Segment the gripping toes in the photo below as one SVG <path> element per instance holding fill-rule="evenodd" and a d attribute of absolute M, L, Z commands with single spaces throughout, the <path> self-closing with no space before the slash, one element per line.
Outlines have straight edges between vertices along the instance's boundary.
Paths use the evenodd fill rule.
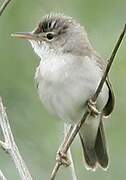
<path fill-rule="evenodd" d="M 91 114 L 94 116 L 96 116 L 100 114 L 100 110 L 99 112 L 96 106 L 96 102 L 95 104 L 92 100 L 89 100 L 88 103 L 88 108 L 90 112 L 91 110 Z"/>
<path fill-rule="evenodd" d="M 67 156 L 67 154 L 65 154 L 60 151 L 57 152 L 56 161 L 58 162 L 66 167 L 70 165 L 71 162 L 70 161 Z"/>

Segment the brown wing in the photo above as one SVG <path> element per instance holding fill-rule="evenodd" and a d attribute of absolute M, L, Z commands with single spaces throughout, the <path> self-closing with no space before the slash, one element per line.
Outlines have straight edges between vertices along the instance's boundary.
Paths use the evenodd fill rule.
<path fill-rule="evenodd" d="M 103 115 L 106 116 L 110 115 L 112 112 L 114 107 L 115 101 L 115 99 L 111 84 L 108 77 L 107 78 L 106 83 L 108 87 L 109 91 L 109 97 L 107 103 L 104 108 L 103 111 Z M 104 60 L 94 49 L 93 53 L 95 57 L 96 61 L 98 65 L 101 69 L 103 72 L 105 70 L 107 65 L 106 61 L 104 61 Z"/>
<path fill-rule="evenodd" d="M 103 115 L 106 116 L 110 115 L 112 113 L 114 106 L 115 102 L 115 98 L 114 93 L 112 89 L 111 82 L 110 84 L 109 78 L 107 78 L 106 83 L 109 89 L 109 97 L 107 103 L 104 108 L 103 111 Z"/>

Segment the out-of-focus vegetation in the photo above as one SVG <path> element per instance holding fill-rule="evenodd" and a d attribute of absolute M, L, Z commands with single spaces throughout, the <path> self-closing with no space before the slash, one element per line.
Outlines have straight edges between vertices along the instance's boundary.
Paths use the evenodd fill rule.
<path fill-rule="evenodd" d="M 96 50 L 100 52 L 103 57 L 108 58 L 117 38 L 126 20 L 126 0 L 105 0 L 98 1 L 94 0 L 50 0 L 37 0 L 33 1 L 29 0 L 23 0 L 19 1 L 13 0 L 11 2 L 0 19 L 0 94 L 2 97 L 7 108 L 7 110 L 13 132 L 21 153 L 27 164 L 35 180 L 47 180 L 54 164 L 56 151 L 62 139 L 62 122 L 48 114 L 42 105 L 37 94 L 34 83 L 34 73 L 39 61 L 38 57 L 34 54 L 31 47 L 28 42 L 18 40 L 11 37 L 11 33 L 19 31 L 31 31 L 36 25 L 42 16 L 50 12 L 62 12 L 72 16 L 85 25 L 92 43 Z M 126 39 L 121 47 L 111 71 L 111 82 L 112 80 L 116 98 L 116 106 L 112 115 L 106 122 L 107 135 L 109 144 L 110 157 L 111 159 L 110 166 L 107 172 L 98 169 L 95 173 L 85 170 L 79 141 L 78 137 L 75 141 L 73 146 L 73 155 L 77 173 L 79 180 L 85 179 L 96 180 L 111 180 L 126 179 L 126 119 L 125 121 L 126 111 L 125 109 L 126 105 Z M 17 180 L 19 178 L 12 161 L 8 155 L 0 148 L 0 167 L 5 173 L 9 180 Z M 61 169 L 57 179 L 64 180 L 70 180 L 69 170 L 63 168 Z"/>

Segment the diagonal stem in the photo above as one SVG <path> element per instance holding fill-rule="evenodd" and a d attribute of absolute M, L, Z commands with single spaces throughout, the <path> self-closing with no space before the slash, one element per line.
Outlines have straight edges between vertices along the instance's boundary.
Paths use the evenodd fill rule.
<path fill-rule="evenodd" d="M 105 81 L 106 81 L 106 78 L 110 70 L 112 64 L 114 60 L 116 54 L 120 46 L 126 32 L 126 23 L 121 34 L 120 35 L 118 40 L 114 48 L 110 57 L 105 71 L 100 82 L 96 91 L 92 99 L 90 100 L 95 104 L 99 94 L 100 94 L 101 91 Z M 63 153 L 67 153 L 67 152 L 75 137 L 79 131 L 81 127 L 87 118 L 91 115 L 91 110 L 90 112 L 88 108 L 87 108 L 86 112 L 84 114 L 83 118 L 78 123 L 75 128 L 72 132 L 67 142 L 64 147 L 63 152 Z M 63 164 L 59 164 L 57 161 L 56 163 L 53 170 L 51 175 L 50 180 L 54 180 L 60 167 Z"/>
<path fill-rule="evenodd" d="M 7 6 L 9 4 L 11 0 L 5 0 L 0 8 L 0 17 Z"/>
<path fill-rule="evenodd" d="M 113 50 L 110 58 L 109 58 L 107 66 L 101 80 L 97 89 L 92 99 L 93 103 L 94 102 L 96 101 L 99 94 L 100 93 L 102 88 L 107 76 L 113 62 L 117 52 L 123 39 L 126 32 L 126 25 L 125 23 L 122 33 L 120 35 L 119 39 L 118 39 L 116 44 Z"/>

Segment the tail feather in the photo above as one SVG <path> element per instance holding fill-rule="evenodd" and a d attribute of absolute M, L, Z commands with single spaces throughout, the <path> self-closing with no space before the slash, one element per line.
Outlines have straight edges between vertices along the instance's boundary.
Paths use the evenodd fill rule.
<path fill-rule="evenodd" d="M 91 146 L 87 143 L 89 142 L 85 140 L 85 136 L 81 134 L 83 133 L 80 130 L 80 133 L 79 133 L 83 149 L 83 153 L 84 153 L 85 160 L 89 168 L 90 169 L 94 170 L 96 169 L 98 164 L 104 169 L 106 169 L 108 166 L 109 160 L 106 146 L 106 142 L 104 129 L 102 119 L 101 119 L 99 124 L 97 132 L 95 141 L 93 146 Z"/>
<path fill-rule="evenodd" d="M 96 167 L 97 157 L 95 152 L 93 148 L 91 149 L 90 149 L 85 145 L 82 135 L 81 137 L 81 133 L 79 133 L 81 142 L 82 143 L 83 151 L 86 163 L 88 167 L 86 168 L 89 169 L 95 169 Z"/>
<path fill-rule="evenodd" d="M 103 123 L 101 120 L 100 123 L 97 136 L 95 144 L 95 151 L 97 156 L 97 160 L 101 167 L 105 169 L 107 168 L 109 163 L 109 159 L 106 146 L 106 141 L 105 134 L 104 130 Z"/>

